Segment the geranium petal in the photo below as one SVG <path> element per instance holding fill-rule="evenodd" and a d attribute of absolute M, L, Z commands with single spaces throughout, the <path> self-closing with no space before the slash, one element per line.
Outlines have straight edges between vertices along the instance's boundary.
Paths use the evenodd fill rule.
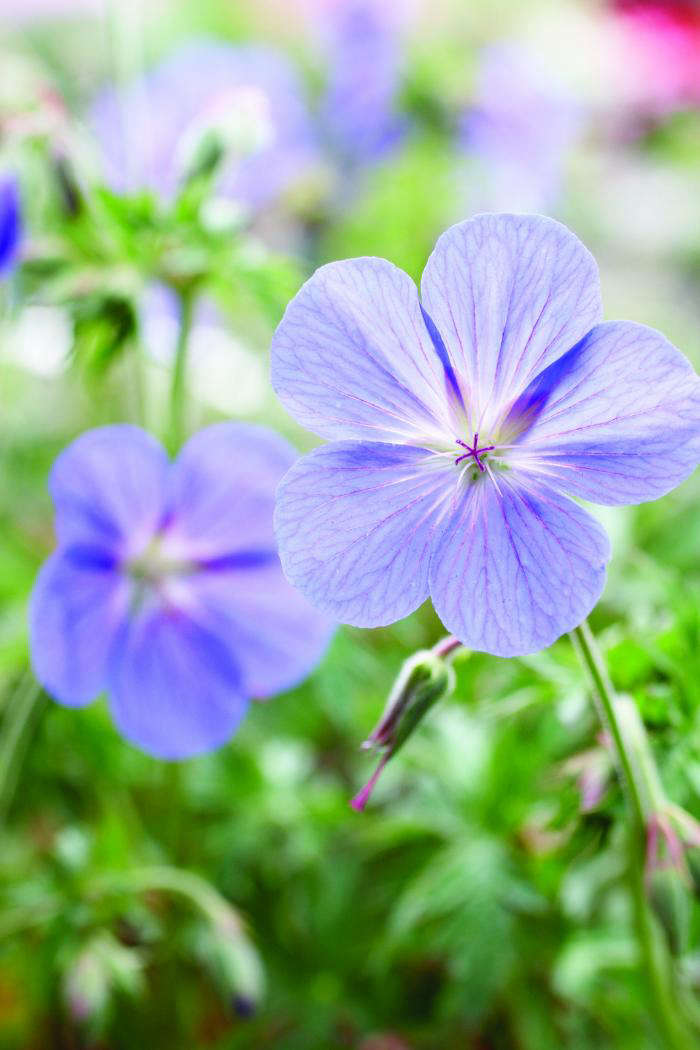
<path fill-rule="evenodd" d="M 302 425 L 327 438 L 355 438 L 379 441 L 421 441 L 444 435 L 446 422 L 449 426 L 449 379 L 424 322 L 416 288 L 409 276 L 384 259 L 362 258 L 328 264 L 316 271 L 290 303 L 274 336 L 271 352 L 273 386 L 290 414 Z"/>
<path fill-rule="evenodd" d="M 535 375 L 568 350 L 601 319 L 602 312 L 597 263 L 579 240 L 562 224 L 542 216 L 484 214 L 449 228 L 439 239 L 422 275 L 421 291 L 423 303 L 442 336 L 471 411 L 471 430 L 488 434 L 508 406 Z"/>
<path fill-rule="evenodd" d="M 656 330 L 630 322 L 609 322 L 596 326 L 578 345 L 534 381 L 520 400 L 520 416 L 531 424 L 510 456 L 513 463 L 547 477 L 551 482 L 574 495 L 603 504 L 632 504 L 660 497 L 688 477 L 700 460 L 700 380 L 687 359 Z"/>
<path fill-rule="evenodd" d="M 186 443 L 172 467 L 168 481 L 166 543 L 171 556 L 179 555 L 193 559 L 209 559 L 244 551 L 276 551 L 273 524 L 274 495 L 277 485 L 296 458 L 296 452 L 281 436 L 264 427 L 245 424 L 221 422 L 201 430 Z"/>
<path fill-rule="evenodd" d="M 611 553 L 605 531 L 588 513 L 567 498 L 540 484 L 526 486 L 511 473 L 506 481 L 503 475 L 498 476 L 499 490 L 486 478 L 471 485 L 457 504 L 433 551 L 430 569 L 430 591 L 435 609 L 443 624 L 470 648 L 502 656 L 516 656 L 546 648 L 558 637 L 580 623 L 595 604 L 604 587 L 606 563 Z"/>
<path fill-rule="evenodd" d="M 0 180 L 0 277 L 4 277 L 16 260 L 22 233 L 22 220 L 18 184 L 13 176 L 2 176 Z"/>
<path fill-rule="evenodd" d="M 378 443 L 344 442 L 321 447 L 297 462 L 279 485 L 275 522 L 282 564 L 287 577 L 313 604 L 339 621 L 365 627 L 384 625 L 410 614 L 427 596 L 428 560 L 434 526 L 457 481 L 452 458 L 445 459 L 423 449 Z"/>
<path fill-rule="evenodd" d="M 109 674 L 110 707 L 117 729 L 131 742 L 149 754 L 166 759 L 184 758 L 212 750 L 222 745 L 230 738 L 245 712 L 247 703 L 240 686 L 240 675 L 229 647 L 178 610 L 149 605 L 131 619 L 117 640 Z"/>
<path fill-rule="evenodd" d="M 269 557 L 198 573 L 192 584 L 192 606 L 189 613 L 200 623 L 230 645 L 241 673 L 243 691 L 249 697 L 267 697 L 290 688 L 306 677 L 319 662 L 336 625 L 325 615 L 313 607 L 285 578 L 276 552 Z"/>
<path fill-rule="evenodd" d="M 38 576 L 31 598 L 29 614 L 29 630 L 32 665 L 37 678 L 49 693 L 59 702 L 69 706 L 81 706 L 93 700 L 105 688 L 108 658 L 114 639 L 128 607 L 128 586 L 110 559 L 95 551 L 75 549 L 55 552 L 44 564 Z"/>
<path fill-rule="evenodd" d="M 99 546 L 120 557 L 139 552 L 155 532 L 162 517 L 165 486 L 169 463 L 166 453 L 156 439 L 136 426 L 120 424 L 93 429 L 81 435 L 58 456 L 51 470 L 49 486 L 56 512 L 56 530 L 60 544 Z"/>

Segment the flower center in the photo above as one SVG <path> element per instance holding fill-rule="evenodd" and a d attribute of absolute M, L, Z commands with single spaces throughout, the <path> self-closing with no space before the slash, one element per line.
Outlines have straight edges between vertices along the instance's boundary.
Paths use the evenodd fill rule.
<path fill-rule="evenodd" d="M 126 567 L 129 574 L 136 581 L 149 584 L 157 584 L 168 578 L 190 574 L 197 568 L 196 564 L 185 559 L 170 556 L 164 546 L 159 537 L 156 537 L 141 554 L 128 562 Z"/>
<path fill-rule="evenodd" d="M 484 473 L 486 468 L 479 457 L 484 453 L 494 450 L 496 446 L 494 445 L 479 446 L 479 435 L 477 431 L 475 432 L 472 446 L 460 439 L 456 439 L 456 443 L 467 451 L 456 458 L 455 464 L 458 464 L 467 459 L 473 458 L 480 471 Z"/>

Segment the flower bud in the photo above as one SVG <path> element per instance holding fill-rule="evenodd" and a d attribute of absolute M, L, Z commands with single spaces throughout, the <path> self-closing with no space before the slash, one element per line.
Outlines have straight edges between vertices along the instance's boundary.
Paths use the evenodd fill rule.
<path fill-rule="evenodd" d="M 450 694 L 454 687 L 454 671 L 445 659 L 449 651 L 435 650 L 419 651 L 406 660 L 392 688 L 380 721 L 363 745 L 364 748 L 376 748 L 384 752 L 376 770 L 366 785 L 351 801 L 352 808 L 360 811 L 364 808 L 382 770 L 391 757 L 395 755 L 435 703 Z"/>
<path fill-rule="evenodd" d="M 242 85 L 231 90 L 222 92 L 215 96 L 203 113 L 199 114 L 184 131 L 177 148 L 177 158 L 186 182 L 213 175 L 231 159 L 243 159 L 268 147 L 274 142 L 276 131 L 272 118 L 269 100 L 264 91 L 253 85 Z"/>
<path fill-rule="evenodd" d="M 103 1021 L 113 994 L 117 990 L 130 995 L 137 995 L 143 991 L 142 960 L 137 952 L 120 944 L 110 933 L 99 931 L 85 944 L 66 972 L 64 983 L 64 996 L 71 1015 L 75 1021 L 94 1029 L 99 1028 Z"/>
<path fill-rule="evenodd" d="M 683 954 L 687 947 L 691 910 L 691 904 L 689 890 L 684 873 L 674 866 L 655 869 L 648 877 L 648 893 L 651 906 L 665 934 L 670 952 L 677 957 Z"/>
<path fill-rule="evenodd" d="M 614 774 L 614 769 L 609 751 L 603 746 L 597 746 L 578 753 L 564 763 L 563 768 L 564 773 L 575 778 L 580 796 L 580 807 L 582 813 L 589 813 L 599 805 L 605 794 Z M 605 738 L 603 733 L 601 745 Z"/>
<path fill-rule="evenodd" d="M 231 1003 L 233 1011 L 241 1018 L 253 1017 L 264 991 L 264 973 L 258 953 L 250 940 L 240 928 L 235 931 L 216 924 L 203 931 L 200 943 L 200 951 L 224 998 Z"/>
<path fill-rule="evenodd" d="M 688 848 L 686 856 L 687 863 L 690 877 L 695 894 L 700 896 L 700 849 L 696 846 Z"/>
<path fill-rule="evenodd" d="M 66 973 L 64 985 L 64 995 L 70 1014 L 75 1021 L 82 1024 L 98 1021 L 104 1013 L 109 997 L 109 979 L 106 967 L 102 958 L 89 947 L 83 950 Z"/>
<path fill-rule="evenodd" d="M 649 900 L 666 936 L 670 951 L 677 956 L 683 953 L 687 946 L 691 909 L 690 893 L 693 883 L 691 860 L 691 853 L 700 840 L 697 822 L 679 806 L 667 801 L 660 809 L 652 814 L 647 823 L 647 835 L 645 877 Z"/>

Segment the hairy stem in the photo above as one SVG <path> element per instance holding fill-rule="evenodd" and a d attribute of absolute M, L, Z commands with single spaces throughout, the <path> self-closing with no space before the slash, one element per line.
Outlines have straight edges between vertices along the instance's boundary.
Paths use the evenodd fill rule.
<path fill-rule="evenodd" d="M 647 817 L 644 806 L 644 789 L 638 778 L 632 759 L 628 751 L 616 710 L 616 698 L 600 650 L 588 624 L 585 620 L 579 627 L 575 628 L 571 635 L 576 650 L 588 673 L 593 686 L 593 693 L 600 722 L 604 730 L 609 733 L 613 746 L 615 761 L 623 790 L 627 793 L 631 811 L 631 818 L 637 826 L 637 832 L 643 836 Z"/>
<path fill-rule="evenodd" d="M 628 853 L 628 863 L 640 957 L 645 970 L 657 1025 L 669 1050 L 692 1050 L 694 1042 L 687 1032 L 678 1007 L 671 971 L 671 962 L 651 913 L 644 886 L 644 867 L 648 789 L 626 740 L 618 709 L 619 703 L 608 675 L 602 655 L 588 624 L 585 620 L 571 635 L 574 646 L 591 680 L 598 713 L 603 729 L 609 733 L 614 752 L 618 775 L 629 802 Z"/>
<path fill-rule="evenodd" d="M 456 637 L 449 635 L 442 639 L 433 646 L 433 652 L 438 656 L 444 659 L 451 658 L 459 648 L 463 648 L 463 644 Z"/>

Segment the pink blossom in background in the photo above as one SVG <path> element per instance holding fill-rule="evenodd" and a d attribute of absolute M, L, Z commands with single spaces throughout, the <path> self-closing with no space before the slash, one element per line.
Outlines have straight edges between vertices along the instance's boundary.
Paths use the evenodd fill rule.
<path fill-rule="evenodd" d="M 619 38 L 619 72 L 622 82 L 622 90 L 631 106 L 652 116 L 662 116 L 677 109 L 697 105 L 700 101 L 700 7 L 691 2 L 642 2 L 636 0 L 615 3 L 614 30 Z"/>

